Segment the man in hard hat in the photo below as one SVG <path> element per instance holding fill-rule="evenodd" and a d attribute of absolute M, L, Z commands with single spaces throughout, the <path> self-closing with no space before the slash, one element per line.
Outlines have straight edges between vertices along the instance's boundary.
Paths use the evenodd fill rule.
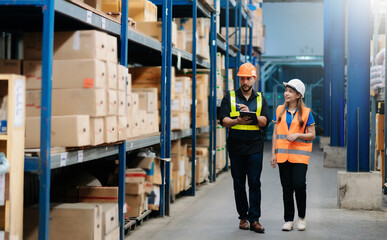
<path fill-rule="evenodd" d="M 264 233 L 264 227 L 260 224 L 259 219 L 261 215 L 261 185 L 260 178 L 262 169 L 263 151 L 264 144 L 263 139 L 264 130 L 267 126 L 269 122 L 269 115 L 267 102 L 262 93 L 256 92 L 253 88 L 257 78 L 256 68 L 251 63 L 246 63 L 241 65 L 237 74 L 240 79 L 240 88 L 235 91 L 231 91 L 225 95 L 222 101 L 220 109 L 220 124 L 228 128 L 227 146 L 231 162 L 231 172 L 233 179 L 234 191 L 236 206 L 240 221 L 239 228 L 245 230 L 251 230 L 260 233 Z M 249 201 L 248 203 L 245 185 L 246 185 L 246 175 L 248 179 L 249 191 Z M 242 112 L 253 112 L 252 116 L 245 116 L 241 117 Z"/>

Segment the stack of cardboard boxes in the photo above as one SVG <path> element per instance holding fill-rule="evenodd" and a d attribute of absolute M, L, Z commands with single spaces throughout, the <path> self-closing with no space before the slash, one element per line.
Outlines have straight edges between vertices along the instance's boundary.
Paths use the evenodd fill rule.
<path fill-rule="evenodd" d="M 191 117 L 190 114 L 191 110 L 192 94 L 191 90 L 192 84 L 191 78 L 182 76 L 183 77 L 175 77 L 175 89 L 174 87 L 175 92 L 174 97 L 171 101 L 171 108 L 172 112 L 171 121 L 171 126 L 172 130 L 181 130 L 190 128 L 190 121 Z"/>
<path fill-rule="evenodd" d="M 209 86 L 209 75 L 206 73 L 201 73 L 196 75 L 197 79 L 196 78 L 197 84 L 196 94 L 197 100 L 197 106 L 196 123 L 197 127 L 205 127 L 209 125 L 209 117 L 208 102 L 209 90 L 208 92 Z"/>
<path fill-rule="evenodd" d="M 128 4 L 129 10 L 128 8 L 129 17 L 133 19 L 133 20 L 137 22 L 144 21 L 153 21 L 153 22 L 157 21 L 157 6 L 150 1 L 144 0 L 132 0 L 128 2 Z M 101 10 L 104 12 L 121 12 L 122 6 L 122 1 L 120 0 L 101 0 Z"/>
<path fill-rule="evenodd" d="M 65 147 L 74 146 L 97 145 L 126 139 L 125 132 L 118 134 L 118 123 L 120 119 L 124 119 L 126 115 L 125 79 L 128 74 L 128 69 L 117 64 L 117 39 L 103 32 L 91 31 L 55 32 L 52 84 L 52 146 L 60 146 Z M 26 148 L 34 148 L 39 147 L 41 83 L 41 33 L 25 33 L 24 38 L 24 57 L 23 72 L 27 79 L 26 108 Z"/>
<path fill-rule="evenodd" d="M 176 195 L 180 193 L 182 191 L 187 190 L 190 186 L 190 182 L 188 185 L 186 180 L 189 173 L 187 172 L 190 170 L 189 163 L 189 159 L 187 155 L 187 150 L 188 144 L 184 142 L 183 144 L 181 140 L 175 140 L 177 141 L 172 141 L 171 146 L 171 151 L 172 171 L 173 189 L 173 193 Z"/>
<path fill-rule="evenodd" d="M 218 171 L 224 169 L 224 168 L 226 165 L 226 129 L 220 125 L 218 124 L 217 123 L 216 136 L 216 168 Z"/>
<path fill-rule="evenodd" d="M 216 73 L 216 95 L 217 99 L 222 99 L 225 93 L 225 77 L 224 79 L 223 74 L 225 67 L 225 59 L 224 55 L 219 52 L 217 54 L 217 59 L 216 64 L 217 62 Z"/>
<path fill-rule="evenodd" d="M 62 204 L 52 204 L 50 211 L 50 220 L 49 239 L 67 240 L 70 239 L 76 240 L 87 239 L 95 239 L 116 240 L 120 239 L 118 213 L 118 208 L 117 204 L 76 203 L 72 204 L 68 203 Z M 37 206 L 24 209 L 23 239 L 32 240 L 38 239 L 39 229 L 39 222 L 38 218 L 39 208 Z"/>
<path fill-rule="evenodd" d="M 196 47 L 197 55 L 204 59 L 210 59 L 209 53 L 210 53 L 209 43 L 210 23 L 210 19 L 202 18 L 197 18 L 197 32 Z M 193 38 L 192 33 L 192 18 L 190 19 L 181 19 L 180 24 L 179 30 L 177 34 L 177 41 L 178 43 L 177 47 L 190 53 L 192 53 L 192 42 Z"/>
<path fill-rule="evenodd" d="M 138 156 L 132 159 L 131 158 L 130 167 L 136 167 L 127 169 L 126 174 L 126 203 L 128 207 L 128 211 L 126 215 L 130 217 L 138 217 L 145 210 L 159 210 L 160 194 L 160 185 L 162 184 L 160 164 L 160 159 L 155 158 L 154 154 L 151 154 L 143 157 Z"/>
<path fill-rule="evenodd" d="M 209 174 L 208 166 L 209 158 L 209 152 L 207 147 L 202 147 L 196 146 L 196 152 L 195 171 L 196 175 L 195 178 L 196 184 L 199 184 L 203 182 L 208 178 Z M 188 146 L 188 151 L 187 153 L 189 157 L 190 155 L 190 166 L 192 163 L 192 148 Z M 191 179 L 188 180 L 191 181 Z"/>

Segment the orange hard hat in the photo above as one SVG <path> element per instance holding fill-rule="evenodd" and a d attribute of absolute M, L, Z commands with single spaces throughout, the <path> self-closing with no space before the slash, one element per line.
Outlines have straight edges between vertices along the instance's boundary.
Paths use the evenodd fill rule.
<path fill-rule="evenodd" d="M 238 70 L 237 76 L 242 77 L 252 77 L 257 78 L 257 75 L 255 66 L 250 63 L 243 63 L 239 68 L 239 72 Z"/>

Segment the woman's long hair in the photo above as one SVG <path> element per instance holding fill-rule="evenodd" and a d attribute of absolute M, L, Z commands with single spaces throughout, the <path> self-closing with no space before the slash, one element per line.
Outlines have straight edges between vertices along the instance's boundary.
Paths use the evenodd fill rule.
<path fill-rule="evenodd" d="M 304 121 L 302 120 L 303 108 L 305 106 L 303 102 L 302 97 L 301 97 L 297 99 L 297 106 L 298 116 L 298 120 L 300 124 L 300 128 L 302 128 L 304 124 Z M 277 115 L 278 121 L 279 122 L 280 122 L 283 114 L 286 110 L 288 106 L 288 104 L 285 100 L 284 106 L 279 115 L 278 117 Z"/>

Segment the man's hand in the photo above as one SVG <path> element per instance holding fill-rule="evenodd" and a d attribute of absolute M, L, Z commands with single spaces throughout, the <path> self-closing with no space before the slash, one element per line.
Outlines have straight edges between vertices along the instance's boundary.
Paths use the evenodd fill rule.
<path fill-rule="evenodd" d="M 287 137 L 287 140 L 291 142 L 292 142 L 298 138 L 299 137 L 299 133 L 294 133 L 296 134 L 292 134 Z"/>
<path fill-rule="evenodd" d="M 249 109 L 246 105 L 242 104 L 237 104 L 238 108 L 239 106 L 239 111 L 249 112 Z"/>
<path fill-rule="evenodd" d="M 249 118 L 251 117 L 245 116 L 241 118 L 239 115 L 237 119 L 236 118 L 237 122 L 237 125 L 248 125 L 252 123 L 252 120 Z"/>

